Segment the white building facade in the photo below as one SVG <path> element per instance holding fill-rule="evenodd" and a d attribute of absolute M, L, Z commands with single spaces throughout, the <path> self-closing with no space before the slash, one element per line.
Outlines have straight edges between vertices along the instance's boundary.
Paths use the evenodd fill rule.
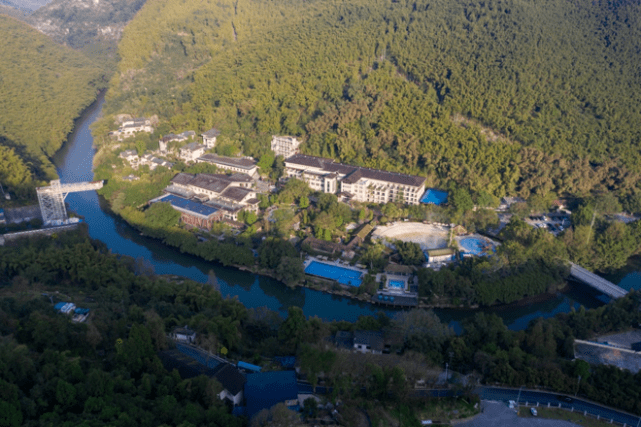
<path fill-rule="evenodd" d="M 203 139 L 203 145 L 204 145 L 209 149 L 211 149 L 215 147 L 216 143 L 216 139 L 220 134 L 220 132 L 215 128 L 213 128 L 201 134 L 201 135 Z"/>
<path fill-rule="evenodd" d="M 285 173 L 287 177 L 300 179 L 308 183 L 313 190 L 329 193 L 334 193 L 338 191 L 349 194 L 354 201 L 376 203 L 398 202 L 418 205 L 425 190 L 425 184 L 426 178 L 422 177 L 336 163 L 331 159 L 297 154 L 285 160 Z"/>
<path fill-rule="evenodd" d="M 277 155 L 275 156 L 281 155 L 286 159 L 300 152 L 299 148 L 301 143 L 297 138 L 289 136 L 272 136 L 271 146 L 271 150 Z"/>
<path fill-rule="evenodd" d="M 195 161 L 196 159 L 204 154 L 207 148 L 206 146 L 199 144 L 195 142 L 192 142 L 180 148 L 180 158 L 187 162 Z"/>
<path fill-rule="evenodd" d="M 139 118 L 131 120 L 125 121 L 120 125 L 118 130 L 110 133 L 111 137 L 116 137 L 120 141 L 132 137 L 134 137 L 136 133 L 141 132 L 152 133 L 154 130 L 149 119 L 145 118 Z"/>

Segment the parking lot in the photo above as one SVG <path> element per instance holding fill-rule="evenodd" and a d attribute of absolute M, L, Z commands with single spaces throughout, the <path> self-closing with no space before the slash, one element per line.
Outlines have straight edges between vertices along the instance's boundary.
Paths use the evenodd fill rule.
<path fill-rule="evenodd" d="M 537 418 L 524 418 L 518 417 L 514 409 L 510 409 L 506 403 L 502 402 L 482 401 L 482 413 L 474 419 L 464 423 L 458 424 L 459 427 L 497 427 L 501 426 L 530 427 L 575 427 L 577 425 L 566 421 Z"/>
<path fill-rule="evenodd" d="M 570 218 L 566 215 L 551 214 L 547 215 L 532 215 L 524 220 L 525 222 L 534 227 L 544 229 L 548 231 L 556 236 L 562 232 L 571 225 Z"/>

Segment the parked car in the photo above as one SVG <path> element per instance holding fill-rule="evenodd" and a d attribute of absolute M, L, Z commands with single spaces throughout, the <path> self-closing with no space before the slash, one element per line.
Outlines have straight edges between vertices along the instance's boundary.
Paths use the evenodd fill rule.
<path fill-rule="evenodd" d="M 533 417 L 534 416 L 536 417 L 538 414 L 537 410 L 535 408 L 531 408 L 530 411 Z"/>

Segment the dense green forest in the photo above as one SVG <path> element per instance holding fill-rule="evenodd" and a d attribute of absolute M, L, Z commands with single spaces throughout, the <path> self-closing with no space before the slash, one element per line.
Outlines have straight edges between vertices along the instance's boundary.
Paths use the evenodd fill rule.
<path fill-rule="evenodd" d="M 96 97 L 98 91 L 105 86 L 102 70 L 80 53 L 58 45 L 43 34 L 12 18 L 0 15 L 0 94 L 0 135 L 3 153 L 12 151 L 23 160 L 15 164 L 5 164 L 6 154 L 2 155 L 0 167 L 0 179 L 11 191 L 23 196 L 25 179 L 23 175 L 23 165 L 38 179 L 53 179 L 56 175 L 55 170 L 49 159 L 61 146 L 74 125 L 74 120 Z M 13 167 L 20 170 L 17 175 L 13 175 Z"/>
<path fill-rule="evenodd" d="M 148 2 L 126 29 L 119 47 L 120 71 L 112 81 L 101 132 L 112 126 L 112 115 L 123 112 L 139 115 L 159 114 L 177 130 L 217 126 L 229 140 L 250 155 L 258 156 L 267 150 L 270 134 L 294 134 L 305 138 L 304 152 L 364 165 L 427 175 L 429 185 L 440 185 L 452 180 L 477 192 L 484 190 L 499 196 L 506 194 L 545 194 L 550 191 L 582 195 L 608 190 L 623 199 L 639 191 L 641 120 L 641 76 L 638 68 L 641 6 L 633 2 L 592 2 L 588 4 L 555 0 L 536 2 L 525 0 L 469 2 L 439 0 L 418 2 L 366 0 L 351 2 L 307 2 L 247 0 L 186 2 L 174 0 Z"/>
<path fill-rule="evenodd" d="M 573 361 L 572 340 L 636 326 L 641 320 L 640 296 L 637 292 L 595 310 L 579 310 L 550 319 L 535 319 L 525 331 L 509 331 L 498 316 L 479 313 L 463 323 L 464 332 L 458 336 L 432 312 L 422 310 L 406 311 L 394 316 L 361 317 L 357 322 L 325 322 L 315 317 L 306 318 L 299 307 L 290 307 L 286 318 L 265 308 L 247 309 L 235 299 L 224 299 L 217 289 L 218 280 L 212 271 L 207 284 L 157 277 L 144 261 L 110 254 L 105 245 L 80 232 L 15 243 L 10 247 L 0 247 L 0 421 L 9 426 L 30 425 L 129 425 L 222 426 L 243 425 L 243 419 L 233 418 L 215 395 L 219 385 L 202 377 L 186 380 L 165 370 L 155 354 L 171 345 L 165 335 L 174 327 L 187 325 L 198 332 L 198 345 L 215 352 L 223 346 L 229 350 L 229 356 L 267 365 L 273 355 L 298 355 L 302 371 L 315 386 L 320 375 L 333 390 L 328 400 L 341 400 L 345 404 L 389 405 L 408 404 L 413 382 L 449 361 L 451 369 L 464 373 L 477 372 L 487 384 L 541 386 L 568 393 L 577 392 L 577 375 L 583 376 L 578 395 L 641 415 L 641 375 L 607 366 L 590 367 L 583 361 Z M 394 337 L 394 348 L 402 353 L 378 356 L 348 353 L 327 348 L 326 337 L 340 330 L 382 330 Z M 72 324 L 67 316 L 54 312 L 49 297 L 74 301 L 92 309 L 93 314 L 86 324 Z"/>

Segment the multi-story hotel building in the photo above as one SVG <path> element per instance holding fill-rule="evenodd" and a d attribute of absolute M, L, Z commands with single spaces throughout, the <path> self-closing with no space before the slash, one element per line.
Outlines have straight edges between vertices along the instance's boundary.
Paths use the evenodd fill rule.
<path fill-rule="evenodd" d="M 286 159 L 291 156 L 300 152 L 299 148 L 301 143 L 295 137 L 287 136 L 272 136 L 271 149 L 275 154 L 276 156 L 281 155 Z"/>
<path fill-rule="evenodd" d="M 289 178 L 293 177 L 307 182 L 313 190 L 329 193 L 339 192 L 346 193 L 354 200 L 361 202 L 383 203 L 392 202 L 403 202 L 409 204 L 418 204 L 425 190 L 425 184 L 426 178 L 404 174 L 342 164 L 330 159 L 299 154 L 295 154 L 285 160 L 285 173 Z"/>

